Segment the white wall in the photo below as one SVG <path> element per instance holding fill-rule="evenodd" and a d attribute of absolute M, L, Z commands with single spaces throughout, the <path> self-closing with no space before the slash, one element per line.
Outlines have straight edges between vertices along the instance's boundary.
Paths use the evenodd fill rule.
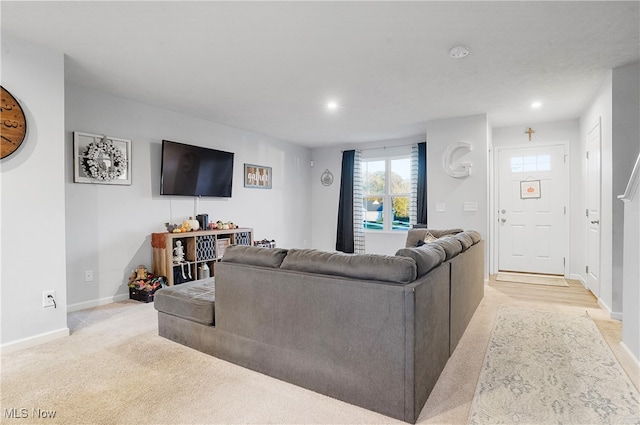
<path fill-rule="evenodd" d="M 597 94 L 580 118 L 582 151 L 586 151 L 585 145 L 587 132 L 600 117 L 601 121 L 602 143 L 601 161 L 602 165 L 601 196 L 601 268 L 599 303 L 610 312 L 613 318 L 623 319 L 623 281 L 624 233 L 623 228 L 624 216 L 623 207 L 617 196 L 623 193 L 632 169 L 634 161 L 640 148 L 640 133 L 639 126 L 640 106 L 639 69 L 636 63 L 612 70 L 606 78 Z M 586 230 L 586 217 L 583 226 Z"/>
<path fill-rule="evenodd" d="M 585 191 L 582 182 L 582 171 L 584 159 L 584 151 L 581 151 L 580 136 L 580 124 L 578 119 L 552 122 L 537 123 L 531 126 L 535 132 L 532 137 L 532 141 L 528 141 L 528 135 L 524 132 L 528 125 L 493 128 L 493 156 L 498 148 L 515 145 L 539 144 L 559 142 L 568 142 L 569 146 L 568 153 L 568 162 L 570 173 L 570 201 L 567 207 L 571 225 L 569 232 L 568 259 L 568 266 L 567 273 L 572 278 L 581 280 L 585 284 L 585 277 L 584 273 L 586 257 L 584 227 Z M 491 187 L 493 193 L 496 187 Z"/>
<path fill-rule="evenodd" d="M 64 58 L 62 54 L 2 34 L 2 86 L 13 94 L 22 105 L 27 119 L 27 136 L 20 148 L 10 156 L 0 161 L 1 211 L 0 239 L 1 243 L 1 342 L 3 351 L 11 351 L 59 337 L 68 335 L 66 316 L 65 232 L 64 139 Z M 42 291 L 55 290 L 57 308 L 42 308 Z"/>
<path fill-rule="evenodd" d="M 614 278 L 613 295 L 614 311 L 622 311 L 623 319 L 622 342 L 635 357 L 637 362 L 640 357 L 640 312 L 638 308 L 640 304 L 640 231 L 640 194 L 637 189 L 632 201 L 623 206 L 619 199 L 613 199 L 614 226 L 613 231 L 613 274 Z M 640 149 L 640 65 L 636 63 L 613 70 L 613 157 L 614 164 L 613 175 L 613 196 L 624 193 Z"/>
<path fill-rule="evenodd" d="M 613 289 L 612 274 L 612 257 L 613 253 L 612 240 L 612 220 L 613 216 L 611 199 L 613 195 L 612 188 L 612 159 L 613 132 L 612 101 L 612 72 L 609 72 L 595 96 L 580 117 L 580 132 L 581 152 L 586 152 L 587 133 L 600 119 L 602 140 L 601 157 L 601 202 L 600 235 L 601 240 L 600 253 L 601 262 L 600 267 L 600 279 L 599 304 L 611 314 L 612 310 Z M 586 159 L 582 164 L 581 173 L 586 197 Z M 581 225 L 585 235 L 587 231 L 587 217 L 583 217 Z"/>
<path fill-rule="evenodd" d="M 311 174 L 311 189 L 312 203 L 311 220 L 313 224 L 312 233 L 312 248 L 328 251 L 335 251 L 337 226 L 337 216 L 339 200 L 341 175 L 342 151 L 351 149 L 368 150 L 378 150 L 385 147 L 403 146 L 426 141 L 424 135 L 417 135 L 412 137 L 353 145 L 339 145 L 323 148 L 317 148 L 312 150 L 312 159 L 314 163 Z M 406 232 L 402 231 L 385 232 L 375 231 L 366 231 L 365 236 L 365 252 L 370 253 L 388 255 L 394 255 L 397 250 L 405 246 Z M 334 175 L 334 183 L 330 186 L 323 186 L 320 179 L 325 170 L 329 170 Z"/>
<path fill-rule="evenodd" d="M 486 240 L 488 235 L 487 217 L 488 199 L 488 128 L 486 114 L 426 122 L 427 151 L 428 223 L 431 228 L 447 228 L 460 227 L 479 231 Z M 313 199 L 312 218 L 314 225 L 312 236 L 314 248 L 325 250 L 335 250 L 337 215 L 340 180 L 342 151 L 355 148 L 363 150 L 405 145 L 425 141 L 425 135 L 417 135 L 405 139 L 375 142 L 353 146 L 344 145 L 314 149 L 311 156 L 314 162 L 311 190 Z M 473 151 L 458 159 L 473 162 L 472 176 L 462 179 L 455 179 L 447 175 L 441 167 L 441 155 L 449 144 L 460 141 L 472 142 Z M 406 243 L 406 232 L 365 232 L 365 248 L 367 253 L 392 255 Z M 335 176 L 334 184 L 327 187 L 321 184 L 320 177 L 327 168 Z M 478 202 L 478 212 L 463 212 L 464 201 Z M 436 202 L 444 202 L 448 206 L 445 213 L 435 212 Z"/>
<path fill-rule="evenodd" d="M 640 358 L 640 314 L 638 307 L 640 304 L 640 263 L 637 258 L 640 258 L 640 190 L 636 189 L 632 199 L 624 205 L 624 227 L 626 234 L 630 236 L 624 239 L 624 257 L 623 288 L 624 292 L 623 305 L 622 343 L 632 353 L 637 363 Z"/>
<path fill-rule="evenodd" d="M 612 80 L 612 115 L 613 119 L 612 128 L 612 159 L 614 166 L 612 170 L 612 189 L 610 202 L 612 203 L 612 280 L 613 284 L 612 303 L 612 311 L 617 312 L 623 312 L 623 280 L 624 222 L 624 210 L 623 203 L 616 197 L 624 192 L 640 148 L 640 65 L 636 63 L 613 69 Z"/>
<path fill-rule="evenodd" d="M 196 213 L 208 213 L 210 220 L 231 221 L 243 227 L 253 227 L 255 239 L 275 239 L 279 248 L 307 247 L 311 242 L 311 211 L 309 149 L 290 143 L 138 103 L 74 85 L 66 85 L 66 172 L 67 270 L 69 303 L 72 310 L 89 307 L 127 297 L 128 276 L 139 263 L 151 268 L 150 233 L 165 231 L 164 222 L 179 223 Z M 159 195 L 161 143 L 164 139 L 235 152 L 233 193 L 230 199 L 201 198 L 195 211 L 196 200 L 191 197 L 168 197 Z M 132 186 L 123 186 L 73 183 L 72 148 L 72 131 L 102 134 L 132 140 Z M 271 166 L 273 170 L 273 188 L 269 190 L 243 188 L 243 163 Z M 84 283 L 84 270 L 93 270 L 94 282 Z"/>
<path fill-rule="evenodd" d="M 491 241 L 488 229 L 488 195 L 488 163 L 489 141 L 490 133 L 486 114 L 426 122 L 428 180 L 428 226 L 435 229 L 452 228 L 460 228 L 479 231 L 486 242 L 485 249 L 485 276 L 488 276 L 488 253 Z M 445 173 L 441 165 L 443 152 L 451 143 L 468 142 L 472 144 L 472 151 L 454 159 L 458 162 L 472 162 L 471 175 L 465 178 L 454 178 Z M 463 211 L 464 202 L 476 202 L 479 209 L 475 212 Z M 436 211 L 436 204 L 444 204 L 445 212 Z"/>

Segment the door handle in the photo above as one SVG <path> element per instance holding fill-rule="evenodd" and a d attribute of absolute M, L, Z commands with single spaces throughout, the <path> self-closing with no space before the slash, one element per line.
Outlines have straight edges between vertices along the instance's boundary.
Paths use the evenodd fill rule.
<path fill-rule="evenodd" d="M 599 224 L 599 220 L 595 220 L 593 221 L 589 222 L 592 224 Z"/>
<path fill-rule="evenodd" d="M 502 218 L 499 220 L 503 223 L 507 222 L 506 221 L 506 218 Z"/>

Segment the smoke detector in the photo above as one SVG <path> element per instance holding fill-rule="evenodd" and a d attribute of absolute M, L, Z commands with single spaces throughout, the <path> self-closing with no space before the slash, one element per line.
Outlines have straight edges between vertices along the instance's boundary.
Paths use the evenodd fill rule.
<path fill-rule="evenodd" d="M 452 47 L 449 51 L 451 59 L 452 58 L 457 59 L 462 58 L 467 56 L 470 52 L 469 48 L 466 46 L 460 45 Z"/>

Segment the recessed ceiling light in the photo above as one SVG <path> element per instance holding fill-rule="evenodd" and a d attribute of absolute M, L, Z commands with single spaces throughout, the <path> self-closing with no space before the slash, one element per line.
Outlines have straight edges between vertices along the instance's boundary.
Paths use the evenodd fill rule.
<path fill-rule="evenodd" d="M 338 106 L 337 102 L 333 101 L 329 101 L 326 106 L 328 110 L 336 110 Z"/>
<path fill-rule="evenodd" d="M 465 57 L 470 53 L 470 49 L 466 46 L 462 45 L 452 47 L 449 51 L 451 59 L 452 58 L 458 59 L 461 58 Z"/>
<path fill-rule="evenodd" d="M 531 104 L 531 107 L 535 109 L 540 108 L 542 105 L 542 103 L 537 101 Z"/>

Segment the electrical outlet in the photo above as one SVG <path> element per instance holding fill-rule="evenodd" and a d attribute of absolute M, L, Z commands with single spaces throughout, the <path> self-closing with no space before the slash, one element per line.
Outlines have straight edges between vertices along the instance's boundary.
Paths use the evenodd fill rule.
<path fill-rule="evenodd" d="M 42 294 L 42 302 L 43 308 L 50 307 L 55 307 L 55 291 L 51 290 L 52 291 L 44 291 Z"/>
<path fill-rule="evenodd" d="M 85 280 L 85 282 L 89 282 L 93 281 L 93 272 L 92 270 L 88 270 L 84 272 Z"/>

